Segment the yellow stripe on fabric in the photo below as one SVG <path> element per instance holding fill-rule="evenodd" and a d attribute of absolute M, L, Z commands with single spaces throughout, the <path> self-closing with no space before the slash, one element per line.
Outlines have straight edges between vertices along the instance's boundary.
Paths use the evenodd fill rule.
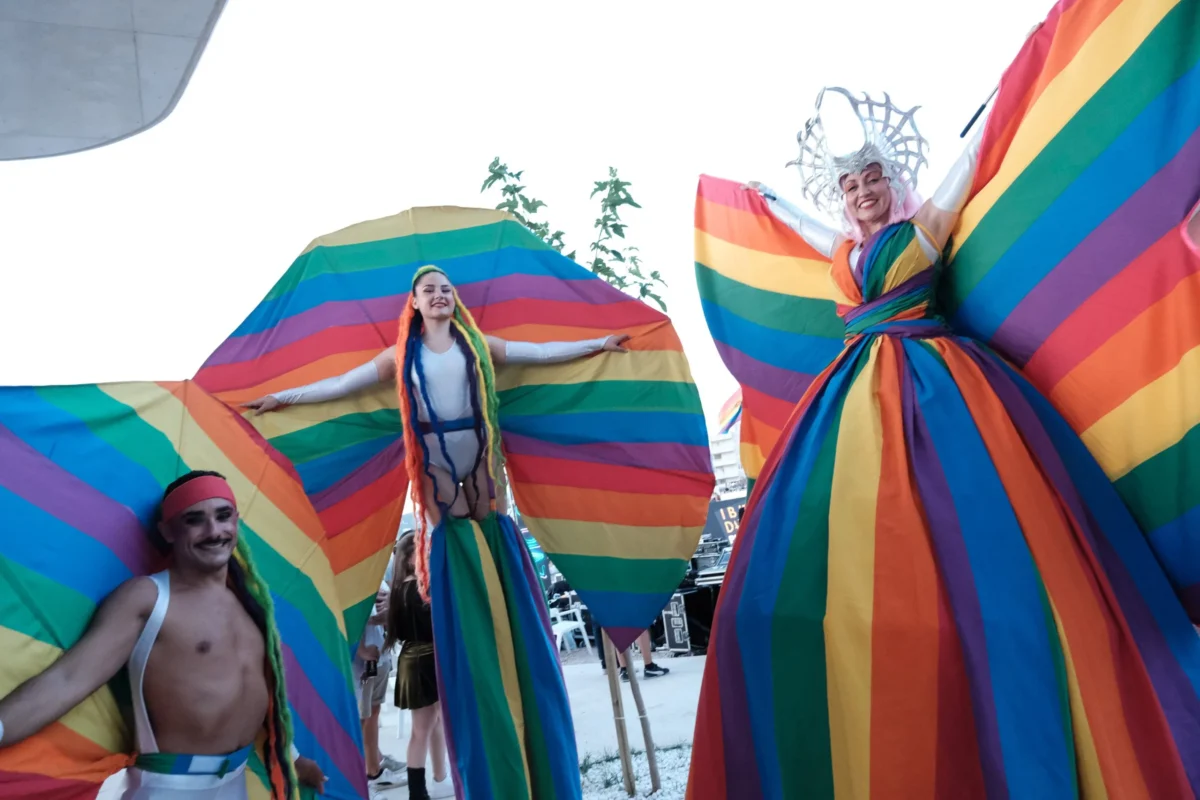
<path fill-rule="evenodd" d="M 1070 649 L 1059 614 L 1052 601 L 1048 598 L 1055 621 L 1058 637 L 1062 647 L 1068 684 L 1068 689 L 1076 762 L 1076 770 L 1080 780 L 1080 796 L 1093 800 L 1107 800 L 1108 797 L 1100 765 L 1100 761 L 1085 710 Z"/>
<path fill-rule="evenodd" d="M 246 411 L 244 417 L 268 440 L 280 436 L 297 432 L 342 416 L 398 408 L 397 390 L 394 382 L 389 381 L 356 393 L 350 397 L 314 404 L 303 404 L 284 407 L 272 413 L 254 416 L 252 411 Z"/>
<path fill-rule="evenodd" d="M 393 546 L 390 542 L 376 553 L 345 569 L 334 577 L 335 588 L 341 601 L 340 611 L 344 611 L 355 606 L 369 596 L 374 596 L 377 592 L 380 582 L 384 576 Z"/>
<path fill-rule="evenodd" d="M 837 798 L 870 798 L 872 653 L 876 518 L 883 448 L 880 411 L 874 394 L 880 342 L 873 343 L 867 364 L 850 387 L 842 411 L 832 479 L 828 539 L 828 580 L 825 631 L 831 753 L 835 792 Z"/>
<path fill-rule="evenodd" d="M 626 381 L 647 382 L 651 381 L 692 382 L 685 355 L 680 351 L 657 350 L 650 351 L 634 350 L 626 353 L 601 355 L 554 365 L 497 365 L 496 382 L 498 392 L 525 386 L 534 389 L 539 385 L 558 385 L 584 383 L 596 381 Z"/>
<path fill-rule="evenodd" d="M 740 456 L 743 469 L 746 473 L 748 478 L 753 479 L 757 479 L 761 472 L 766 460 L 766 456 L 756 443 L 742 442 L 740 446 Z"/>
<path fill-rule="evenodd" d="M 551 532 L 549 536 L 538 538 L 546 554 L 558 553 L 573 555 L 657 560 L 681 558 L 681 552 L 687 552 L 682 558 L 689 558 L 701 527 L 680 527 L 676 526 L 656 527 L 630 526 L 608 523 L 540 518 L 522 515 L 532 530 Z M 569 547 L 553 548 L 558 543 L 569 543 Z"/>
<path fill-rule="evenodd" d="M 954 254 L 999 198 L 1045 147 L 1092 97 L 1123 65 L 1179 0 L 1140 0 L 1120 3 L 1091 35 L 1076 55 L 1040 96 L 1019 128 L 997 174 L 964 209 L 954 235 Z"/>
<path fill-rule="evenodd" d="M 1179 442 L 1200 420 L 1200 347 L 1188 351 L 1174 368 L 1142 388 L 1087 429 L 1081 437 L 1111 480 L 1117 480 L 1145 461 Z"/>
<path fill-rule="evenodd" d="M 124 719 L 109 688 L 106 684 L 58 720 L 75 733 L 114 753 L 124 752 L 131 742 Z M 64 654 L 61 649 L 8 628 L 0 627 L 0 653 L 4 654 L 3 665 L 0 669 L 0 698 L 9 695 L 23 681 L 45 670 Z"/>
<path fill-rule="evenodd" d="M 218 471 L 225 475 L 237 498 L 241 518 L 279 555 L 307 576 L 327 607 L 340 610 L 341 606 L 336 593 L 331 565 L 323 550 L 312 540 L 255 485 L 259 476 L 249 477 L 243 474 L 197 423 L 177 397 L 154 383 L 107 384 L 101 389 L 120 402 L 137 409 L 141 420 L 158 430 L 175 443 L 181 458 L 191 467 Z M 346 635 L 341 614 L 333 614 L 341 633 Z M 264 469 L 271 466 L 269 458 L 263 453 Z"/>
<path fill-rule="evenodd" d="M 883 291 L 887 292 L 899 286 L 919 273 L 929 269 L 931 261 L 922 248 L 916 234 L 913 238 L 905 249 L 894 261 L 885 278 Z M 929 241 L 933 241 L 932 236 Z"/>
<path fill-rule="evenodd" d="M 359 244 L 420 234 L 440 233 L 486 225 L 512 219 L 507 213 L 493 210 L 452 207 L 415 208 L 388 217 L 362 222 L 317 238 L 304 249 L 305 254 L 319 247 L 334 247 Z"/>
<path fill-rule="evenodd" d="M 248 768 L 245 773 L 247 793 L 247 800 L 273 800 L 271 792 L 258 775 Z"/>
<path fill-rule="evenodd" d="M 495 564 L 497 555 L 492 553 L 479 523 L 472 521 L 471 526 L 478 550 L 481 567 L 481 573 L 487 589 L 489 610 L 492 620 L 501 677 L 510 713 L 522 755 L 522 767 L 525 778 L 527 796 L 533 797 L 527 749 L 523 708 L 516 666 L 516 654 L 507 609 L 507 605 Z"/>
<path fill-rule="evenodd" d="M 830 263 L 826 261 L 771 254 L 733 244 L 697 229 L 695 245 L 696 258 L 701 263 L 730 280 L 761 290 L 799 297 L 821 299 L 844 303 L 849 301 L 836 286 L 830 274 Z"/>

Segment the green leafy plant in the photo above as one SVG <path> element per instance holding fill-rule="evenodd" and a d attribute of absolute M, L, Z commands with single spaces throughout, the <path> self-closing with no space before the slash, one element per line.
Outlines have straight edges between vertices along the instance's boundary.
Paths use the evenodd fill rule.
<path fill-rule="evenodd" d="M 616 169 L 610 167 L 607 180 L 595 181 L 590 198 L 599 197 L 600 215 L 595 222 L 596 237 L 589 247 L 590 261 L 582 264 L 611 285 L 647 303 L 652 302 L 665 312 L 666 304 L 659 292 L 667 285 L 660 272 L 645 270 L 636 247 L 625 244 L 627 224 L 621 217 L 622 207 L 641 208 L 629 192 L 630 182 L 621 180 Z M 497 156 L 490 165 L 481 192 L 486 192 L 498 184 L 502 198 L 495 208 L 508 212 L 556 251 L 562 253 L 565 248 L 564 231 L 553 228 L 542 214 L 547 204 L 526 194 L 522 171 L 512 171 Z M 578 261 L 576 251 L 572 250 L 567 257 Z"/>

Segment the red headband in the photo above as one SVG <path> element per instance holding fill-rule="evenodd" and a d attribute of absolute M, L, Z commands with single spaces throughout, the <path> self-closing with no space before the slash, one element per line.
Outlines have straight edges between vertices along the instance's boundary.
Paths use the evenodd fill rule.
<path fill-rule="evenodd" d="M 228 483 L 222 478 L 214 476 L 203 476 L 189 481 L 173 490 L 164 498 L 161 508 L 161 519 L 169 522 L 189 507 L 205 500 L 217 498 L 226 499 L 236 507 L 236 498 Z"/>

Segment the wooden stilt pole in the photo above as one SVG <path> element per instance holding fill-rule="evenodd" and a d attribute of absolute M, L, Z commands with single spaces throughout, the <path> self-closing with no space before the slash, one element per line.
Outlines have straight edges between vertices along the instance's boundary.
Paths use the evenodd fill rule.
<path fill-rule="evenodd" d="M 624 656 L 628 671 L 631 690 L 635 703 L 641 725 L 646 753 L 648 761 L 652 794 L 658 792 L 661 787 L 657 764 L 656 751 L 652 734 L 650 723 L 642 696 L 636 672 L 632 667 L 631 650 L 626 650 Z M 643 663 L 647 662 L 650 654 L 643 654 Z"/>
<path fill-rule="evenodd" d="M 635 797 L 635 787 L 631 755 L 623 707 L 623 699 L 621 694 L 616 651 L 606 632 L 601 632 L 605 656 L 605 663 L 612 702 L 618 749 L 621 763 L 625 789 L 629 797 Z"/>

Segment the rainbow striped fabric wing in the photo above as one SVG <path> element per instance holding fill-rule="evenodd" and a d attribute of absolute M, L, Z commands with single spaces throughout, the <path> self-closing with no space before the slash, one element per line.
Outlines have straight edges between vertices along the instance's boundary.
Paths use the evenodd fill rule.
<path fill-rule="evenodd" d="M 229 405 L 341 373 L 370 359 L 397 339 L 397 321 L 416 269 L 432 262 L 445 270 L 484 331 L 507 339 L 542 342 L 592 338 L 617 331 L 632 334 L 629 354 L 603 354 L 564 365 L 499 368 L 503 440 L 517 504 L 532 533 L 619 646 L 630 641 L 652 621 L 681 580 L 701 531 L 713 482 L 702 409 L 681 345 L 668 319 L 549 248 L 508 215 L 495 211 L 425 207 L 354 226 L 314 241 L 249 317 L 203 366 L 196 381 Z M 371 392 L 333 403 L 299 406 L 249 420 L 296 469 L 328 533 L 348 630 L 359 630 L 384 569 L 404 501 L 403 449 L 394 386 L 381 386 Z"/>
<path fill-rule="evenodd" d="M 742 408 L 742 391 L 739 387 L 723 405 L 718 416 L 718 429 L 721 434 L 729 433 L 741 418 Z"/>
<path fill-rule="evenodd" d="M 0 389 L 0 512 L 6 531 L 0 553 L 0 697 L 48 666 L 80 638 L 98 603 L 123 581 L 161 568 L 160 557 L 146 535 L 166 485 L 190 469 L 215 469 L 228 476 L 241 508 L 241 535 L 249 539 L 258 568 L 271 586 L 283 648 L 298 749 L 319 762 L 330 779 L 328 798 L 366 797 L 360 728 L 330 547 L 319 520 L 289 468 L 274 461 L 251 426 L 192 382 Z M 0 798 L 93 798 L 106 776 L 121 768 L 132 745 L 116 698 L 129 695 L 123 671 L 117 679 L 39 734 L 14 747 L 0 749 Z M 267 797 L 264 785 L 248 776 L 251 797 Z M 262 763 L 252 758 L 250 776 Z"/>
<path fill-rule="evenodd" d="M 770 213 L 759 193 L 744 190 L 735 182 L 702 175 L 699 185 L 695 213 L 697 282 L 707 323 L 724 363 L 742 387 L 741 463 L 750 479 L 756 479 L 773 446 L 809 383 L 842 351 L 844 326 L 836 314 L 836 302 L 847 302 L 829 277 L 830 263 Z"/>
<path fill-rule="evenodd" d="M 985 135 L 977 193 L 963 214 L 947 283 L 949 316 L 956 327 L 988 342 L 1014 361 L 1067 418 L 1109 475 L 1150 539 L 1195 620 L 1200 620 L 1200 565 L 1195 545 L 1200 529 L 1200 407 L 1195 394 L 1200 375 L 1200 254 L 1188 245 L 1183 224 L 1200 200 L 1200 2 L 1192 0 L 1062 0 L 1006 73 Z"/>

